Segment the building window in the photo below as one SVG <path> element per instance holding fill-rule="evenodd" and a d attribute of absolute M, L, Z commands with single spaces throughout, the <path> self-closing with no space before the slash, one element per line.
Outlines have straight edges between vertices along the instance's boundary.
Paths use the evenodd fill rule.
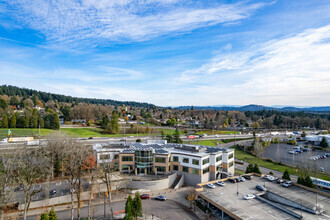
<path fill-rule="evenodd" d="M 195 159 L 192 159 L 192 164 L 197 165 L 199 165 L 199 160 Z"/>
<path fill-rule="evenodd" d="M 229 163 L 229 167 L 232 167 L 233 165 L 233 161 Z"/>
<path fill-rule="evenodd" d="M 178 162 L 179 160 L 178 156 L 173 156 L 173 160 L 174 162 Z"/>
<path fill-rule="evenodd" d="M 185 172 L 189 173 L 189 167 L 182 166 L 182 171 Z"/>
<path fill-rule="evenodd" d="M 203 160 L 203 165 L 210 163 L 209 162 L 209 158 L 207 158 Z"/>
<path fill-rule="evenodd" d="M 164 157 L 155 157 L 155 162 L 158 163 L 165 163 L 166 162 L 166 158 Z"/>
<path fill-rule="evenodd" d="M 192 173 L 198 175 L 199 175 L 199 169 L 192 168 Z"/>
<path fill-rule="evenodd" d="M 222 155 L 220 155 L 216 157 L 216 162 L 218 162 L 222 160 Z"/>
<path fill-rule="evenodd" d="M 183 163 L 189 163 L 189 158 L 183 158 Z"/>
<path fill-rule="evenodd" d="M 118 159 L 119 157 L 118 153 L 117 155 L 116 153 L 114 156 L 114 159 Z"/>
<path fill-rule="evenodd" d="M 133 156 L 122 156 L 122 161 L 133 161 Z"/>
<path fill-rule="evenodd" d="M 100 160 L 109 160 L 110 158 L 110 154 L 101 154 L 100 156 Z"/>
<path fill-rule="evenodd" d="M 229 159 L 233 158 L 233 154 L 229 154 L 228 159 Z"/>
<path fill-rule="evenodd" d="M 179 169 L 178 170 L 178 165 L 173 165 L 173 169 L 174 171 L 178 171 Z"/>
<path fill-rule="evenodd" d="M 209 171 L 209 167 L 208 167 L 204 169 L 203 170 L 203 174 L 210 172 Z"/>
<path fill-rule="evenodd" d="M 125 171 L 133 171 L 133 166 L 129 165 L 122 165 L 122 172 Z"/>
<path fill-rule="evenodd" d="M 156 166 L 157 172 L 166 172 L 166 167 L 157 166 L 157 168 Z"/>

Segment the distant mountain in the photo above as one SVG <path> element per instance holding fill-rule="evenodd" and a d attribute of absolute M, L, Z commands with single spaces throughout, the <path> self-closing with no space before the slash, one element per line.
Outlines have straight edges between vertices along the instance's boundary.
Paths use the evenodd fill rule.
<path fill-rule="evenodd" d="M 193 106 L 194 110 L 195 109 L 206 110 L 213 110 L 234 111 L 254 111 L 269 110 L 273 110 L 289 112 L 302 112 L 300 111 L 309 112 L 329 112 L 330 114 L 330 106 L 312 107 L 284 107 L 272 107 L 260 105 L 256 105 L 252 104 L 251 105 L 241 106 Z M 192 106 L 180 106 L 179 109 L 190 109 Z"/>

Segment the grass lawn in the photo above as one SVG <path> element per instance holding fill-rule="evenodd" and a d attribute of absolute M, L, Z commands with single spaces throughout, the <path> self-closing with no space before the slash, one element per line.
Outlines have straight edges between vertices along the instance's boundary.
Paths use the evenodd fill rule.
<path fill-rule="evenodd" d="M 212 140 L 194 140 L 192 141 L 186 141 L 183 143 L 192 144 L 200 145 L 211 146 L 215 146 L 213 147 L 217 146 L 216 143 L 222 144 L 224 142 Z"/>
<path fill-rule="evenodd" d="M 295 168 L 289 167 L 284 165 L 280 165 L 275 163 L 266 161 L 262 159 L 256 157 L 250 154 L 243 151 L 237 147 L 234 147 L 235 151 L 235 157 L 240 160 L 246 161 L 246 162 L 254 164 L 258 164 L 258 166 L 263 167 L 274 170 L 278 171 L 283 172 L 286 170 L 292 175 L 298 175 L 300 174 L 299 171 L 297 173 Z M 325 180 L 330 181 L 330 175 L 322 173 L 318 173 L 318 178 L 324 179 Z"/>
<path fill-rule="evenodd" d="M 235 174 L 244 175 L 245 173 L 246 172 L 236 169 L 235 170 Z"/>
<path fill-rule="evenodd" d="M 10 128 L 12 136 L 13 137 L 38 137 L 39 133 L 39 129 L 18 128 L 17 128 Z M 8 129 L 6 128 L 1 128 L 0 131 L 0 139 L 2 139 L 7 138 L 8 134 Z M 52 132 L 54 132 L 54 130 L 46 129 L 40 129 L 40 133 L 41 137 L 42 137 Z"/>
<path fill-rule="evenodd" d="M 215 131 L 210 130 L 206 130 L 204 131 L 196 132 L 196 135 L 203 135 L 201 134 L 213 135 L 217 134 L 222 135 L 234 134 L 234 133 L 238 134 L 240 132 L 236 131 L 228 131 L 214 130 Z"/>

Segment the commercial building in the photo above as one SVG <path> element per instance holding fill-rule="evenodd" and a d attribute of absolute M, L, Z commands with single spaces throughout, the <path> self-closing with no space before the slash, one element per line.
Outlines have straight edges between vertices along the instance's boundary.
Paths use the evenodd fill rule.
<path fill-rule="evenodd" d="M 323 138 L 324 137 L 327 141 L 328 145 L 330 145 L 330 134 L 325 134 L 327 135 L 309 135 L 305 137 L 306 141 L 315 145 L 319 145 Z"/>
<path fill-rule="evenodd" d="M 234 150 L 221 148 L 198 145 L 178 144 L 167 144 L 166 141 L 150 141 L 147 143 L 130 143 L 118 145 L 115 143 L 111 143 L 112 147 L 107 147 L 99 145 L 94 147 L 95 155 L 96 153 L 98 163 L 107 163 L 114 167 L 118 167 L 119 172 L 137 175 L 165 175 L 175 173 L 184 176 L 184 181 L 186 185 L 196 185 L 196 184 L 218 179 L 234 173 Z"/>

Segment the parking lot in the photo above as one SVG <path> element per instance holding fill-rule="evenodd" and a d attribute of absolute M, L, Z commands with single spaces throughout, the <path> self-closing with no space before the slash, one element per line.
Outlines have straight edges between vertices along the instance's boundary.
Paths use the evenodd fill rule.
<path fill-rule="evenodd" d="M 290 154 L 289 151 L 293 151 L 295 150 L 293 145 L 283 144 L 271 144 L 270 146 L 266 147 L 264 153 L 261 155 L 265 158 L 272 159 L 273 161 L 280 162 L 294 166 L 309 168 L 310 170 L 314 170 L 320 171 L 320 168 L 323 167 L 325 173 L 330 173 L 330 157 L 328 157 L 321 159 L 311 160 L 310 158 L 314 156 L 321 155 L 325 155 L 326 151 L 317 150 L 313 151 L 304 152 L 296 154 Z"/>
<path fill-rule="evenodd" d="M 232 213 L 242 219 L 290 219 L 294 217 L 256 198 L 245 201 L 244 197 L 246 194 L 261 195 L 265 193 L 256 189 L 256 185 L 261 185 L 271 192 L 307 207 L 311 209 L 315 209 L 317 200 L 317 206 L 323 213 L 317 215 L 287 206 L 283 207 L 298 214 L 302 214 L 303 218 L 308 219 L 330 219 L 330 198 L 318 194 L 317 196 L 315 192 L 308 191 L 295 186 L 291 186 L 286 188 L 279 184 L 269 181 L 264 178 L 254 176 L 253 180 L 246 180 L 245 182 L 233 183 L 226 181 L 224 186 L 217 186 L 215 183 L 215 188 L 211 188 L 204 186 L 203 191 L 199 193 L 212 203 L 217 205 Z"/>

